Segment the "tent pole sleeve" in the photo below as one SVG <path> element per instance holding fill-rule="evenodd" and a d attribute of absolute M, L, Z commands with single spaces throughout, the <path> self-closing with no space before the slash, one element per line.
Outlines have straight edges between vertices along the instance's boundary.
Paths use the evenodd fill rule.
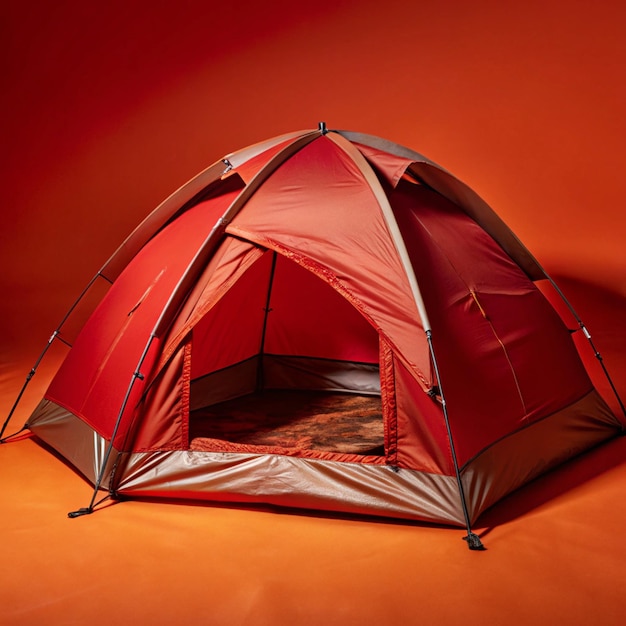
<path fill-rule="evenodd" d="M 313 131 L 297 138 L 278 153 L 255 175 L 217 221 L 202 245 L 188 266 L 172 293 L 161 314 L 153 332 L 157 336 L 161 336 L 164 332 L 187 294 L 189 289 L 196 277 L 197 271 L 204 267 L 211 255 L 222 240 L 228 226 L 251 197 L 272 173 L 294 154 L 306 145 L 321 136 L 319 131 Z"/>
<path fill-rule="evenodd" d="M 459 466 L 449 419 L 445 397 L 439 374 L 439 369 L 432 342 L 432 331 L 426 330 L 426 336 L 436 378 L 438 382 L 443 414 L 450 447 L 451 454 L 464 518 L 466 523 L 467 535 L 463 539 L 467 542 L 469 550 L 484 550 L 484 547 L 479 537 L 472 531 L 470 518 Z"/>
<path fill-rule="evenodd" d="M 468 534 L 465 538 L 470 550 L 483 550 L 484 548 L 478 536 L 472 532 L 469 514 L 455 449 L 446 406 L 440 379 L 439 370 L 432 343 L 432 332 L 425 306 L 406 246 L 388 199 L 375 174 L 361 153 L 347 140 L 339 134 L 331 133 L 328 136 L 351 157 L 360 170 L 376 197 L 407 277 L 416 306 L 425 332 L 431 358 L 442 401 L 443 411 L 462 508 Z"/>
<path fill-rule="evenodd" d="M 0 431 L 0 443 L 6 441 L 2 437 L 30 382 L 42 361 L 55 339 L 58 339 L 67 345 L 70 345 L 60 337 L 61 330 L 68 319 L 99 277 L 107 279 L 99 272 L 94 275 L 73 304 L 66 313 L 57 327 L 48 340 L 48 341 L 28 374 L 24 383 Z M 22 431 L 28 427 L 26 423 L 18 432 Z"/>
<path fill-rule="evenodd" d="M 282 135 L 266 142 L 261 142 L 231 154 L 217 161 L 176 190 L 149 214 L 124 241 L 102 267 L 101 273 L 106 275 L 115 280 L 138 251 L 182 208 L 186 206 L 192 206 L 205 191 L 209 187 L 229 171 L 249 159 L 280 142 L 298 138 L 304 131 Z"/>
<path fill-rule="evenodd" d="M 147 216 L 131 233 L 115 251 L 105 263 L 100 271 L 104 275 L 110 276 L 113 282 L 137 253 L 171 218 L 185 204 L 191 202 L 208 187 L 226 173 L 231 166 L 220 160 L 215 163 L 186 183 L 166 199 Z"/>
<path fill-rule="evenodd" d="M 534 281 L 543 278 L 543 270 L 537 261 L 511 230 L 483 199 L 465 184 L 439 165 L 421 154 L 393 142 L 370 135 L 340 130 L 335 131 L 350 141 L 372 147 L 407 160 L 408 169 L 406 171 L 421 184 L 426 185 L 458 206 L 477 222 L 518 264 Z"/>
<path fill-rule="evenodd" d="M 626 416 L 626 407 L 620 396 L 614 383 L 605 364 L 602 356 L 595 346 L 590 333 L 583 321 L 571 303 L 554 280 L 548 274 L 544 272 L 545 276 L 552 286 L 555 291 L 565 304 L 578 324 L 579 328 L 587 339 L 596 359 L 598 360 L 605 376 L 625 418 Z M 622 430 L 626 429 L 623 425 Z"/>
<path fill-rule="evenodd" d="M 270 306 L 277 259 L 277 254 L 274 250 L 272 253 L 272 260 L 268 284 L 265 306 L 264 311 L 264 315 L 261 339 L 259 350 L 259 356 L 257 368 L 257 391 L 261 392 L 264 388 L 264 357 L 266 333 L 269 313 L 271 310 Z"/>
<path fill-rule="evenodd" d="M 380 207 L 386 224 L 401 262 L 410 286 L 411 292 L 417 308 L 424 330 L 429 331 L 431 327 L 418 283 L 405 244 L 388 199 L 373 170 L 361 153 L 345 138 L 341 134 L 330 132 L 327 136 L 349 155 L 366 180 Z"/>

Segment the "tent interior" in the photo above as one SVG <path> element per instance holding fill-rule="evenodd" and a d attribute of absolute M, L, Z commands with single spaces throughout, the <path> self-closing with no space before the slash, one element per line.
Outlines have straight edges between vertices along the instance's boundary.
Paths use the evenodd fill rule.
<path fill-rule="evenodd" d="M 384 431 L 380 391 L 378 333 L 356 308 L 323 279 L 276 252 L 266 251 L 204 316 L 192 331 L 189 437 L 191 449 L 268 452 L 272 450 L 285 454 L 313 454 L 317 451 L 361 455 L 362 460 L 384 455 Z"/>

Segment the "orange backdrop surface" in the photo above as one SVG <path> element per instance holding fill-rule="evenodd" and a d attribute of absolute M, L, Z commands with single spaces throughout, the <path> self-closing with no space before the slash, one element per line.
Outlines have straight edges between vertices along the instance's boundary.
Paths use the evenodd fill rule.
<path fill-rule="evenodd" d="M 177 187 L 224 154 L 280 133 L 326 125 L 378 135 L 415 149 L 447 168 L 486 199 L 554 276 L 587 323 L 622 396 L 626 396 L 626 343 L 622 327 L 626 305 L 626 266 L 623 153 L 626 136 L 626 40 L 624 3 L 551 0 L 519 2 L 476 1 L 338 0 L 221 3 L 192 0 L 28 3 L 4 0 L 0 13 L 3 212 L 0 244 L 0 419 L 6 417 L 25 377 L 55 326 L 89 279 L 136 224 Z M 118 620 L 151 623 L 261 624 L 526 623 L 619 624 L 624 599 L 626 443 L 622 438 L 582 457 L 516 493 L 484 516 L 479 529 L 488 551 L 469 553 L 457 530 L 264 510 L 137 502 L 119 504 L 80 520 L 67 520 L 65 512 L 86 505 L 92 491 L 74 472 L 30 439 L 0 446 L 0 538 L 4 553 L 0 590 L 0 624 L 95 624 Z M 10 425 L 20 427 L 41 395 L 62 353 L 54 353 L 41 365 Z M 617 412 L 618 408 L 589 354 L 599 387 Z"/>

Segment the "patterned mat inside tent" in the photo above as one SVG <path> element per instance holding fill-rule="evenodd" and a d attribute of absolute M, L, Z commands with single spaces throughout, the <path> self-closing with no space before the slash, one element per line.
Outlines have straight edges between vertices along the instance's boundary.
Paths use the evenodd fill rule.
<path fill-rule="evenodd" d="M 362 455 L 383 455 L 384 438 L 381 402 L 380 397 L 313 391 L 268 391 L 258 394 L 252 394 L 194 411 L 190 417 L 190 430 L 191 450 L 255 451 L 273 449 L 278 452 L 293 451 L 321 451 Z"/>

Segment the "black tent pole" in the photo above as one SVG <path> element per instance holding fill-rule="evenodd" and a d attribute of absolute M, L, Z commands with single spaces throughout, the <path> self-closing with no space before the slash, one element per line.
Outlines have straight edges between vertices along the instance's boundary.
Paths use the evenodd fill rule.
<path fill-rule="evenodd" d="M 35 374 L 41 362 L 54 341 L 57 338 L 71 348 L 71 345 L 60 336 L 61 329 L 70 316 L 98 278 L 101 277 L 110 282 L 99 270 L 92 278 L 62 319 L 60 323 L 50 337 L 47 343 L 28 374 L 24 383 L 0 431 L 0 443 L 4 443 L 6 439 L 2 439 L 3 434 L 31 380 Z M 28 428 L 26 423 L 16 434 Z"/>
<path fill-rule="evenodd" d="M 283 163 L 297 151 L 318 137 L 319 132 L 313 132 L 299 138 L 284 148 L 248 183 L 216 222 L 202 245 L 198 250 L 174 288 L 162 310 L 132 376 L 112 431 L 111 437 L 98 473 L 92 498 L 88 506 L 68 513 L 68 517 L 74 518 L 93 513 L 98 492 L 104 480 L 104 474 L 113 450 L 113 444 L 116 437 L 133 388 L 137 380 L 144 380 L 145 376 L 141 370 L 153 341 L 164 334 L 172 319 L 174 312 L 178 311 L 187 293 L 190 282 L 207 263 L 210 256 L 221 241 L 229 223 L 260 185 Z M 232 167 L 226 159 L 224 173 L 228 172 Z M 113 491 L 111 481 L 108 489 L 113 496 Z"/>
<path fill-rule="evenodd" d="M 257 385 L 256 383 L 257 392 L 263 391 L 264 387 L 264 372 L 263 363 L 267 326 L 269 313 L 271 310 L 270 305 L 277 260 L 277 255 L 276 251 L 272 251 L 272 260 L 267 290 L 266 299 L 264 310 L 264 316 L 261 339 L 259 350 L 259 360 L 257 370 Z"/>
<path fill-rule="evenodd" d="M 432 333 L 429 328 L 426 332 L 426 336 L 433 365 L 435 376 L 439 386 L 438 390 L 442 406 L 444 419 L 450 445 L 451 454 L 452 458 L 465 522 L 468 535 L 463 538 L 467 542 L 469 550 L 483 550 L 485 549 L 479 537 L 472 531 L 471 524 L 466 498 L 459 467 L 450 424 L 448 414 L 447 407 L 439 373 L 439 370 L 432 343 Z"/>
<path fill-rule="evenodd" d="M 50 337 L 46 345 L 28 374 L 24 383 L 0 431 L 0 443 L 4 443 L 6 441 L 2 437 L 16 409 L 32 378 L 35 374 L 39 365 L 47 352 L 49 348 L 58 334 L 58 330 L 55 330 L 53 334 Z M 15 435 L 21 432 L 26 428 L 26 423 L 20 430 L 15 433 Z M 14 435 L 9 435 L 7 439 L 12 436 Z"/>
<path fill-rule="evenodd" d="M 463 512 L 468 534 L 464 538 L 468 543 L 468 547 L 472 550 L 485 550 L 480 539 L 471 529 L 471 523 L 450 427 L 446 405 L 441 386 L 437 363 L 433 349 L 430 324 L 428 320 L 428 316 L 409 254 L 392 208 L 376 174 L 361 153 L 349 141 L 339 133 L 328 136 L 336 143 L 350 156 L 365 178 L 378 201 L 379 205 L 402 264 L 412 292 L 419 316 L 424 328 L 435 373 L 440 386 L 440 396 L 442 400 L 444 418 L 448 436 Z M 325 126 L 320 125 L 320 130 L 324 132 Z"/>
<path fill-rule="evenodd" d="M 90 502 L 88 506 L 68 513 L 68 517 L 73 518 L 92 513 L 96 504 L 97 495 L 102 485 L 109 460 L 114 449 L 114 442 L 118 432 L 125 411 L 127 406 L 134 386 L 137 380 L 145 380 L 145 375 L 140 371 L 143 365 L 152 344 L 156 337 L 152 332 L 143 351 L 130 381 L 115 422 L 108 445 L 102 459 L 100 466 L 94 485 L 94 491 Z M 111 496 L 113 492 L 112 485 L 109 485 L 109 490 Z"/>
<path fill-rule="evenodd" d="M 606 378 L 617 401 L 625 417 L 626 417 L 626 408 L 616 388 L 600 353 L 596 348 L 589 331 L 573 306 L 556 283 L 545 271 L 544 274 L 556 292 L 568 308 L 587 340 L 596 358 L 599 362 Z"/>

